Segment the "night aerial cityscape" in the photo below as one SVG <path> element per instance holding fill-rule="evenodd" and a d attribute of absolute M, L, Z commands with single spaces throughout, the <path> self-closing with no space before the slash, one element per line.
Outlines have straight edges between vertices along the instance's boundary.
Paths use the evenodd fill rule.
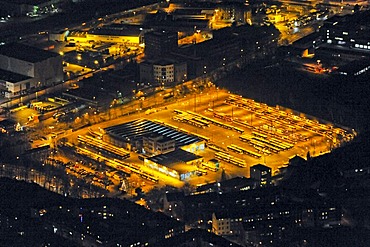
<path fill-rule="evenodd" d="M 34 246 L 199 247 L 213 246 L 276 247 L 369 247 L 370 240 L 370 0 L 164 0 L 0 0 L 0 246 Z"/>

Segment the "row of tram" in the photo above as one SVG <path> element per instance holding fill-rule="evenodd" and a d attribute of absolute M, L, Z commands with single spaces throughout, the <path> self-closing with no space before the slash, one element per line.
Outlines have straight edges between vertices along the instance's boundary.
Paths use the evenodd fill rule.
<path fill-rule="evenodd" d="M 241 134 L 244 133 L 244 130 L 238 127 L 225 123 L 223 123 L 219 121 L 202 115 L 191 111 L 183 111 L 176 109 L 174 111 L 177 115 L 172 118 L 176 121 L 184 122 L 197 127 L 202 128 L 210 127 L 210 123 L 216 126 L 235 131 Z M 221 113 L 213 112 L 213 117 L 218 118 L 228 121 L 229 116 Z"/>
<path fill-rule="evenodd" d="M 278 153 L 282 151 L 286 151 L 292 148 L 293 148 L 294 145 L 275 138 L 274 137 L 270 138 L 269 139 L 267 135 L 257 132 L 252 132 L 252 136 L 245 135 L 239 136 L 240 140 L 249 144 L 254 147 L 254 148 L 260 152 L 264 153 L 265 155 L 269 155 L 273 153 L 277 154 Z"/>

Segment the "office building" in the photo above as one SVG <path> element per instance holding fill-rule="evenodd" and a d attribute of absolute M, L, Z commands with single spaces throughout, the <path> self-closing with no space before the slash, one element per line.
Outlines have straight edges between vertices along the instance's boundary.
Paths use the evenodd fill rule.
<path fill-rule="evenodd" d="M 187 80 L 187 66 L 186 62 L 179 62 L 172 59 L 167 58 L 165 59 L 151 60 L 147 60 L 141 63 L 140 64 L 140 82 L 148 82 L 164 86 L 172 86 L 175 84 L 183 82 Z"/>
<path fill-rule="evenodd" d="M 337 49 L 347 49 L 364 52 L 366 53 L 370 52 L 370 11 L 363 12 L 359 12 L 355 14 L 351 15 L 341 16 L 335 16 L 325 21 L 323 26 L 320 30 L 323 42 L 326 46 L 333 47 Z"/>
<path fill-rule="evenodd" d="M 258 165 L 251 166 L 250 169 L 250 177 L 258 182 L 261 187 L 271 185 L 271 168 L 261 164 L 256 164 Z"/>
<path fill-rule="evenodd" d="M 153 133 L 152 133 L 143 137 L 143 151 L 148 155 L 155 155 L 167 153 L 175 150 L 175 140 L 172 139 L 159 134 Z"/>
<path fill-rule="evenodd" d="M 157 58 L 158 56 L 167 55 L 172 51 L 176 50 L 178 46 L 178 36 L 177 32 L 167 31 L 164 30 L 160 31 L 155 31 L 146 33 L 144 37 L 145 41 L 145 48 L 144 53 L 145 51 L 145 56 Z"/>

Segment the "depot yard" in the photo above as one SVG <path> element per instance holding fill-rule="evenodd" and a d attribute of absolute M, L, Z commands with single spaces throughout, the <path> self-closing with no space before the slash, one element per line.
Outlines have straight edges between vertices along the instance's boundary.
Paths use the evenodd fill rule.
<path fill-rule="evenodd" d="M 343 128 L 307 117 L 303 114 L 298 115 L 288 110 L 284 110 L 277 106 L 273 107 L 234 95 L 222 90 L 212 89 L 192 95 L 171 98 L 166 104 L 166 108 L 159 111 L 154 110 L 145 114 L 144 110 L 121 119 L 118 123 L 141 122 L 147 121 L 156 126 L 161 126 L 166 129 L 196 137 L 204 143 L 206 148 L 194 149 L 193 153 L 203 158 L 202 163 L 196 163 L 196 172 L 180 181 L 179 177 L 173 176 L 165 168 L 166 174 L 160 169 L 152 169 L 141 160 L 136 152 L 131 152 L 120 161 L 112 158 L 105 158 L 99 154 L 99 160 L 106 159 L 105 162 L 108 166 L 119 169 L 124 169 L 128 173 L 132 173 L 141 177 L 144 181 L 148 180 L 155 183 L 168 184 L 178 187 L 187 182 L 194 185 L 220 180 L 222 169 L 229 177 L 242 176 L 249 177 L 249 167 L 258 164 L 267 164 L 275 173 L 281 167 L 287 164 L 289 159 L 297 155 L 305 158 L 309 155 L 316 156 L 329 152 L 343 143 L 351 140 L 356 134 Z M 214 159 L 221 161 L 218 169 L 209 165 L 208 161 Z M 90 151 L 84 151 L 79 153 L 92 157 L 98 155 Z M 151 100 L 147 98 L 143 103 L 143 107 L 150 104 Z M 106 123 L 100 129 L 117 125 Z M 112 151 L 114 147 L 110 142 L 109 147 L 110 153 L 118 151 Z M 96 136 L 94 141 L 84 140 L 86 142 L 100 142 Z M 87 137 L 92 133 L 86 133 Z M 101 144 L 95 143 L 95 147 Z"/>
<path fill-rule="evenodd" d="M 306 118 L 303 113 L 299 116 L 287 111 L 282 110 L 277 107 L 273 107 L 234 95 L 218 92 L 217 96 L 213 94 L 205 95 L 172 105 L 175 109 L 168 116 L 163 113 L 157 115 L 153 114 L 157 119 L 207 140 L 208 151 L 213 151 L 210 155 L 222 161 L 223 167 L 230 171 L 236 171 L 238 175 L 249 176 L 249 166 L 260 163 L 268 165 L 275 171 L 288 162 L 289 158 L 298 155 L 305 158 L 310 151 L 310 156 L 316 156 L 328 152 L 342 143 L 350 140 L 355 136 L 351 132 L 328 123 L 324 124 L 316 120 Z M 243 172 L 239 174 L 240 170 L 235 167 L 241 168 Z"/>

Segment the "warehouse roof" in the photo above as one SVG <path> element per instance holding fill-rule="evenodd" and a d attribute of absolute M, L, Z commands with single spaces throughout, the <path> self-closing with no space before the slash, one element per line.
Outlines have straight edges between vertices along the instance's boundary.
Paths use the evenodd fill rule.
<path fill-rule="evenodd" d="M 60 56 L 59 54 L 48 51 L 47 51 L 30 46 L 18 43 L 9 43 L 0 47 L 0 54 L 6 56 L 25 61 L 33 63 L 43 61 L 49 58 L 54 57 Z"/>
<path fill-rule="evenodd" d="M 16 73 L 0 69 L 0 79 L 1 81 L 5 81 L 13 83 L 15 83 L 29 79 L 31 79 L 31 77 L 30 77 Z"/>
<path fill-rule="evenodd" d="M 158 164 L 173 168 L 174 169 L 179 170 L 178 167 L 173 167 L 179 164 L 183 164 L 201 159 L 202 157 L 186 151 L 181 149 L 175 149 L 177 150 L 167 153 L 163 154 L 159 154 L 159 155 L 147 158 L 149 160 Z M 195 169 L 194 165 L 193 168 Z M 184 169 L 187 170 L 189 169 Z"/>

